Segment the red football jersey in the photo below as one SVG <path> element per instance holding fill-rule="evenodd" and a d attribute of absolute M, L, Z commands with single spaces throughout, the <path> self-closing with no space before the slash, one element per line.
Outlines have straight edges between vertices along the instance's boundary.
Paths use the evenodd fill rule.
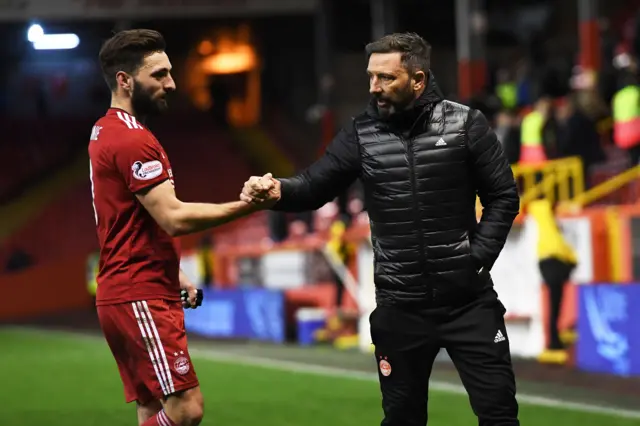
<path fill-rule="evenodd" d="M 89 145 L 91 187 L 100 249 L 99 272 L 97 278 L 97 305 L 114 304 L 138 300 L 158 299 L 179 300 L 179 248 L 176 241 L 161 228 L 136 198 L 135 193 L 169 179 L 174 184 L 170 163 L 164 150 L 153 134 L 132 116 L 121 109 L 110 108 L 105 116 L 98 120 L 93 127 Z"/>

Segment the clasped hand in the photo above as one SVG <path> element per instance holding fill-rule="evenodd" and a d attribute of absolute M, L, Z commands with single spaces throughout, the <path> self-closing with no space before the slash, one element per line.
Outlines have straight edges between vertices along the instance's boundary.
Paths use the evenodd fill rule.
<path fill-rule="evenodd" d="M 281 182 L 273 178 L 271 173 L 268 173 L 263 176 L 252 176 L 245 183 L 239 198 L 246 203 L 257 204 L 264 208 L 268 208 L 272 206 L 280 199 L 281 193 Z"/>

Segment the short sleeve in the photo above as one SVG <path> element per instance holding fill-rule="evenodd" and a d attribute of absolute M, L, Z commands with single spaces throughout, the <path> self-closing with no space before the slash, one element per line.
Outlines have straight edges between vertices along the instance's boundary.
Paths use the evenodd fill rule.
<path fill-rule="evenodd" d="M 160 150 L 153 146 L 149 138 L 142 135 L 136 135 L 127 138 L 119 143 L 113 153 L 114 157 L 115 167 L 123 177 L 129 189 L 134 193 L 155 185 L 169 179 L 168 169 L 166 165 L 166 160 Z"/>

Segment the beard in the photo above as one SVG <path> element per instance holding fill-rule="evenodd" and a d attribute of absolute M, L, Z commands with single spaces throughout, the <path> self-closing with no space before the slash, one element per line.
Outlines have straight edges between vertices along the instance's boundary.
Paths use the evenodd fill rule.
<path fill-rule="evenodd" d="M 154 99 L 152 93 L 136 80 L 134 86 L 131 99 L 133 110 L 140 116 L 150 116 L 162 114 L 169 108 L 165 97 L 167 95 Z"/>
<path fill-rule="evenodd" d="M 407 109 L 412 104 L 415 99 L 415 95 L 409 83 L 404 88 L 398 89 L 398 91 L 390 95 L 380 94 L 374 95 L 374 99 L 377 110 L 380 117 L 386 119 Z"/>

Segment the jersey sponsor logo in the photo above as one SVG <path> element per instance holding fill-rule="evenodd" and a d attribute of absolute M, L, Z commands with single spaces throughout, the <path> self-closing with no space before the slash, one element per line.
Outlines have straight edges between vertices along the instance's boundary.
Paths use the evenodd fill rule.
<path fill-rule="evenodd" d="M 163 167 L 161 162 L 157 160 L 146 162 L 136 161 L 132 166 L 132 170 L 134 178 L 141 180 L 149 180 L 157 177 L 161 175 L 163 170 Z"/>
<path fill-rule="evenodd" d="M 187 374 L 189 372 L 190 366 L 189 362 L 187 358 L 183 356 L 178 357 L 174 362 L 174 368 L 178 374 L 183 375 Z"/>

